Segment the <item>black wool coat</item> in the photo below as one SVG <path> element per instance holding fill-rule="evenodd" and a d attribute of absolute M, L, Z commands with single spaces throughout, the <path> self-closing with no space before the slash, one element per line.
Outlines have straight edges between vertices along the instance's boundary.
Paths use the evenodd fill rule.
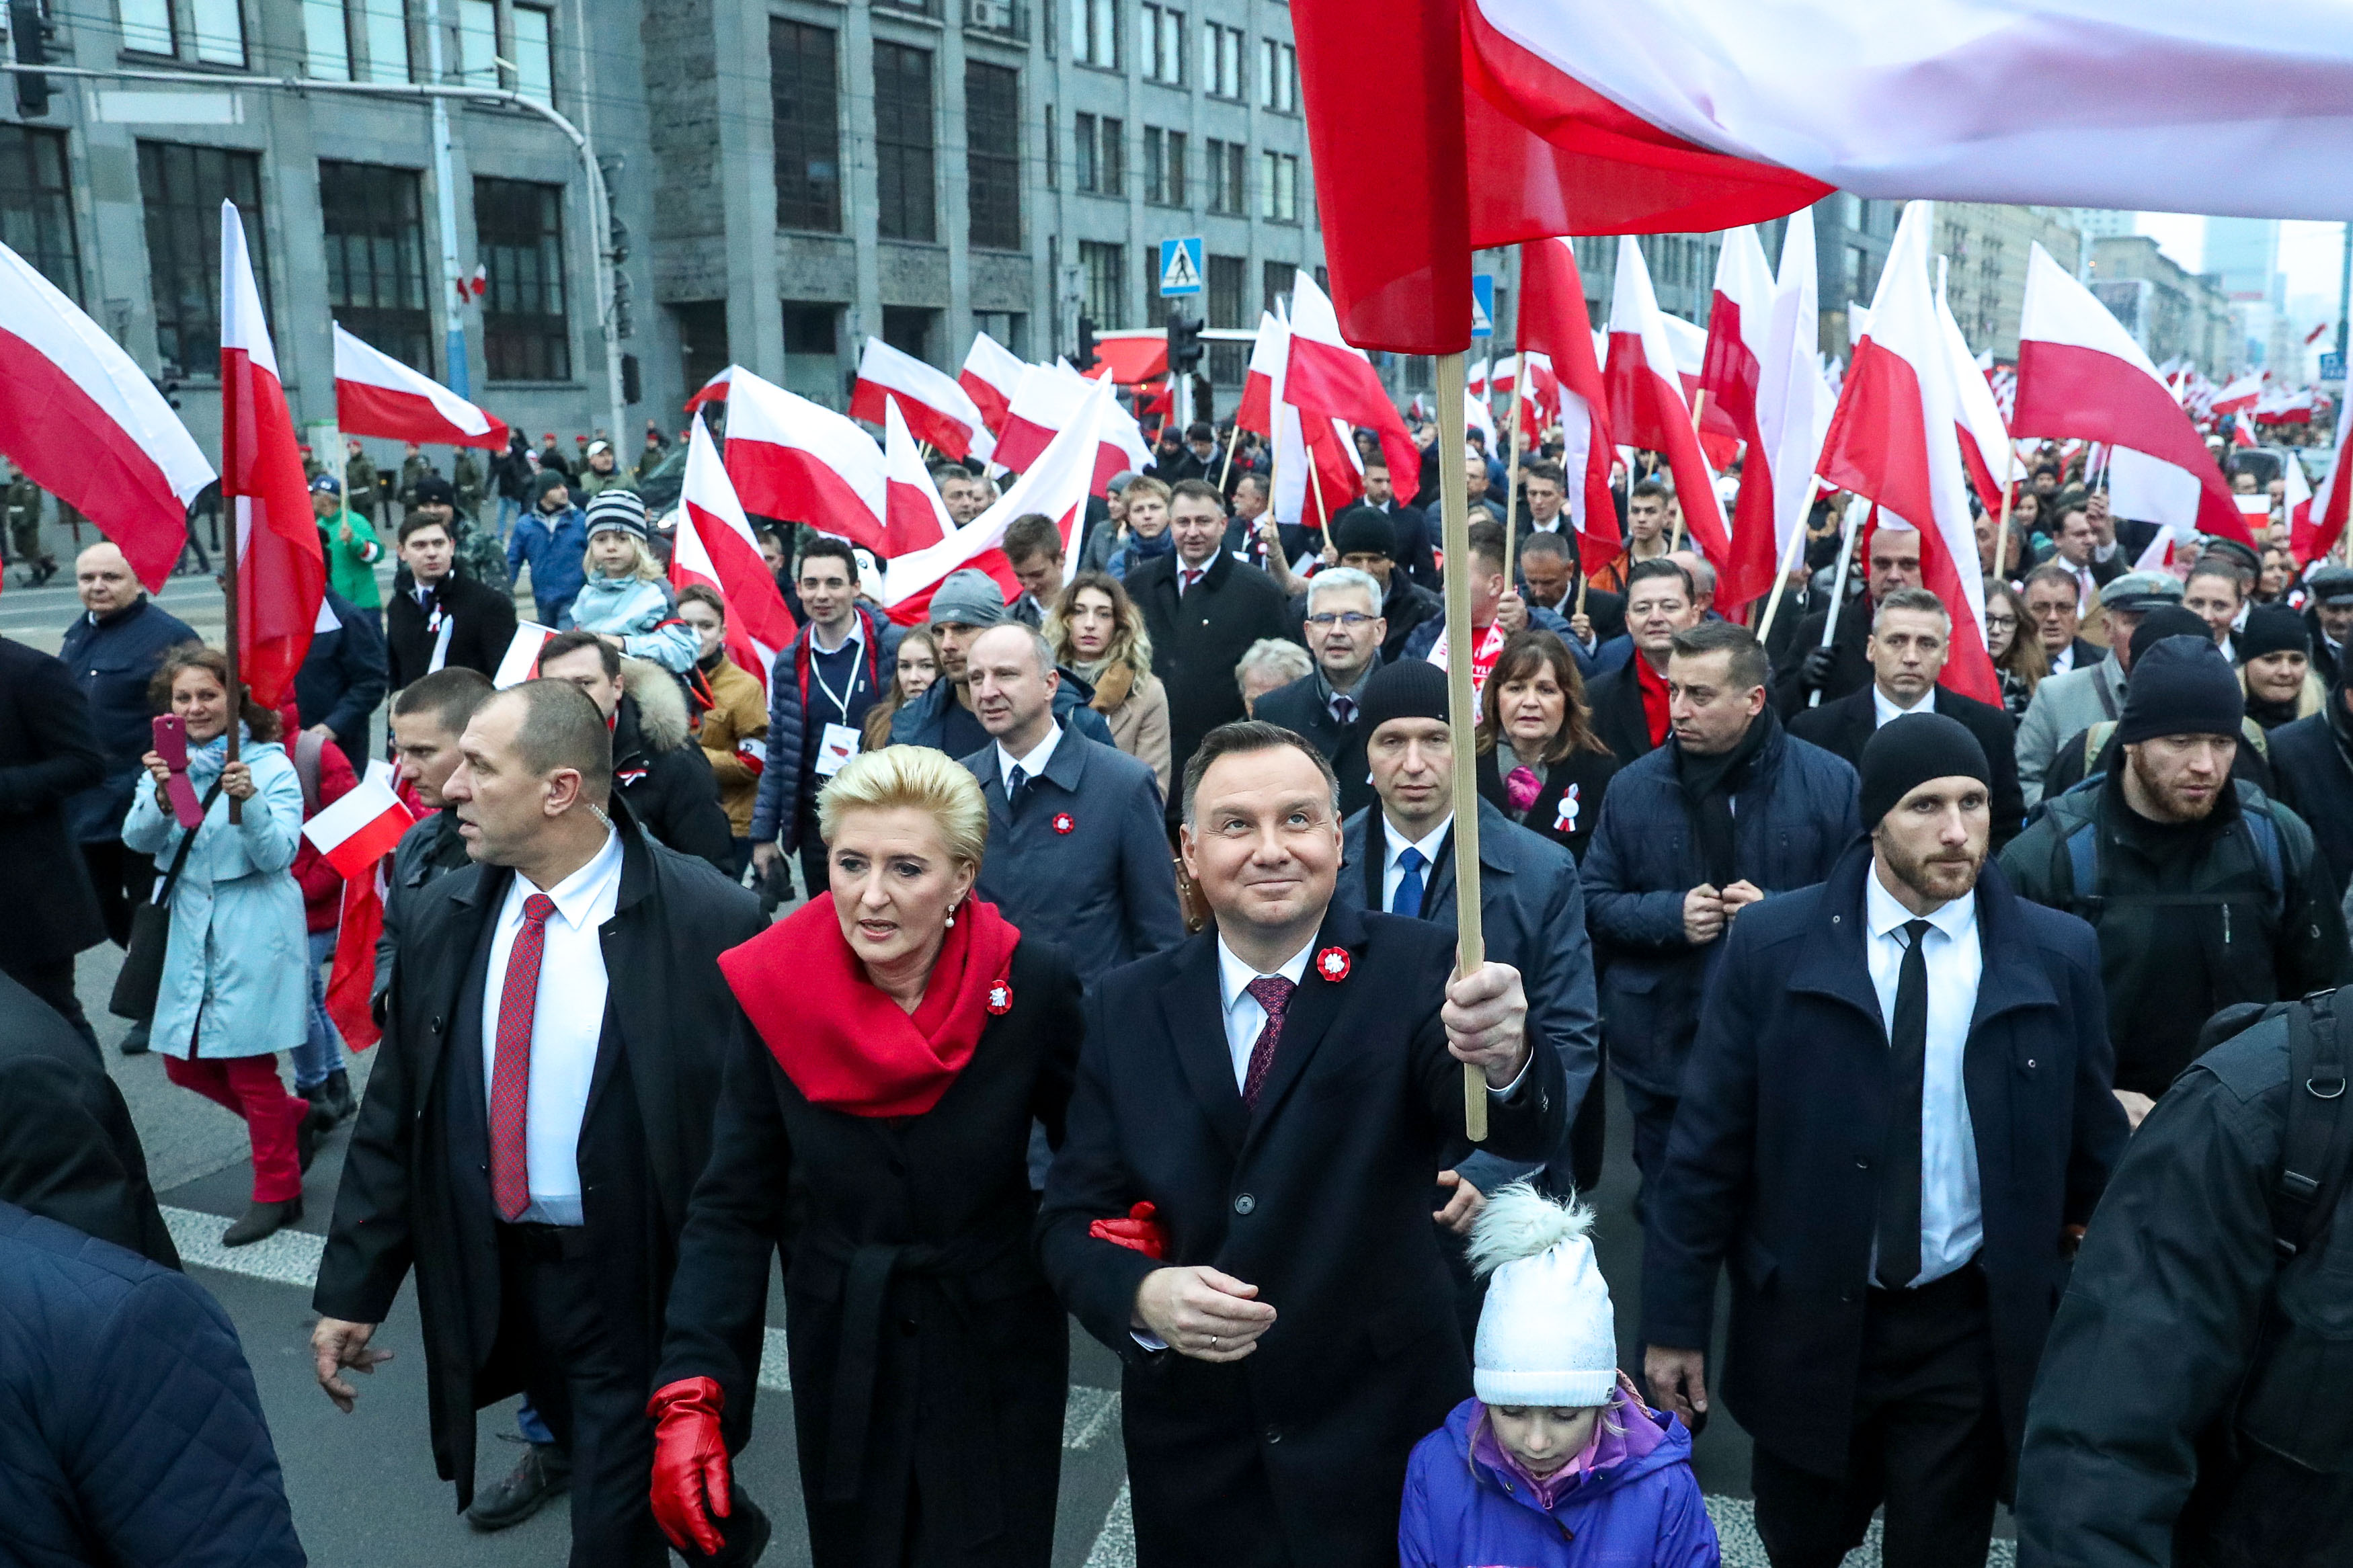
<path fill-rule="evenodd" d="M 2025 813 L 2015 757 L 2015 725 L 2002 708 L 1973 700 L 1939 686 L 1931 694 L 1930 710 L 1963 722 L 1985 751 L 1989 762 L 1991 850 L 1998 853 L 2022 829 Z M 1787 722 L 1789 733 L 1838 755 L 1860 771 L 1863 752 L 1878 727 L 1872 684 L 1820 707 L 1802 710 Z"/>
<path fill-rule="evenodd" d="M 1128 576 L 1124 586 L 1144 613 L 1152 641 L 1154 671 L 1165 684 L 1169 699 L 1172 761 L 1179 775 L 1208 730 L 1246 716 L 1234 670 L 1245 651 L 1259 639 L 1290 637 L 1287 599 L 1269 575 L 1220 550 L 1211 556 L 1205 576 L 1190 592 L 1178 595 L 1177 558 L 1173 551 L 1144 563 Z M 1173 818 L 1180 804 L 1172 798 L 1166 809 Z"/>
<path fill-rule="evenodd" d="M 732 1411 L 755 1383 L 763 1310 L 772 1255 L 783 1256 L 795 1429 L 814 1560 L 822 1568 L 906 1563 L 1015 1568 L 1045 1563 L 1051 1553 L 1068 1367 L 1068 1325 L 1029 1244 L 1037 1202 L 1027 1177 L 1028 1132 L 1033 1117 L 1060 1143 L 1080 1042 L 1079 981 L 1052 945 L 1025 938 L 1010 962 L 1011 1009 L 987 1022 L 969 1062 L 932 1110 L 919 1116 L 871 1119 L 809 1102 L 738 1009 L 712 1158 L 695 1189 L 672 1292 L 659 1385 L 698 1375 L 718 1380 Z M 911 1481 L 923 1506 L 917 1519 L 906 1510 Z"/>
<path fill-rule="evenodd" d="M 436 603 L 444 616 L 455 617 L 444 668 L 462 666 L 493 678 L 518 626 L 512 597 L 452 571 L 438 586 Z M 396 692 L 427 672 L 438 638 L 427 610 L 419 605 L 413 592 L 390 595 L 384 608 L 389 688 Z"/>
<path fill-rule="evenodd" d="M 36 965 L 63 962 L 106 939 L 97 897 L 67 818 L 66 802 L 103 780 L 106 758 L 91 731 L 86 700 L 64 663 L 23 644 L 0 637 L 0 907 L 11 911 L 0 924 L 0 965 Z"/>
<path fill-rule="evenodd" d="M 1436 1174 L 1463 1145 L 1463 1070 L 1448 1050 L 1439 1015 L 1454 955 L 1452 932 L 1434 924 L 1335 905 L 1327 909 L 1255 1110 L 1244 1107 L 1223 1027 L 1215 931 L 1112 973 L 1092 991 L 1067 1139 L 1050 1173 L 1039 1228 L 1043 1264 L 1066 1308 L 1124 1362 L 1124 1419 L 1139 1562 L 1144 1566 L 1263 1563 L 1277 1543 L 1293 1565 L 1394 1565 L 1406 1457 L 1470 1391 L 1470 1365 L 1435 1226 Z M 1168 1266 L 1208 1265 L 1254 1285 L 1280 1314 L 1250 1356 L 1224 1365 L 1144 1348 L 1130 1334 L 1133 1302 L 1153 1259 L 1088 1235 L 1093 1220 L 1125 1215 L 1137 1201 L 1151 1201 L 1169 1236 Z M 1536 1038 L 1525 1075 L 1510 1100 L 1491 1100 L 1489 1152 L 1521 1162 L 1546 1159 L 1562 1137 L 1567 1106 L 1560 1051 Z M 1344 979 L 1324 978 L 1316 956 L 1336 947 L 1347 961 Z"/>

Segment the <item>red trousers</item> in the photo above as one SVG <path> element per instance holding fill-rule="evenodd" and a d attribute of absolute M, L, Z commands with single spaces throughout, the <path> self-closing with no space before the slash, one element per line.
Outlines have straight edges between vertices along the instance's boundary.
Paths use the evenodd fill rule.
<path fill-rule="evenodd" d="M 290 1094 L 280 1077 L 276 1056 L 186 1059 L 166 1055 L 164 1062 L 171 1082 L 201 1094 L 245 1120 L 248 1130 L 254 1172 L 252 1198 L 257 1203 L 286 1202 L 301 1195 L 301 1175 L 298 1160 L 297 1130 L 311 1110 L 308 1100 Z"/>

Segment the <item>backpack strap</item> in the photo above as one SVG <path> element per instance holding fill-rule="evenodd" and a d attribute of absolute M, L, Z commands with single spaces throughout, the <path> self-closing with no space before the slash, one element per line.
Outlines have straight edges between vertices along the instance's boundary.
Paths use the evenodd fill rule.
<path fill-rule="evenodd" d="M 2067 831 L 2063 842 L 2070 868 L 2072 894 L 2069 907 L 2094 920 L 2105 903 L 2099 890 L 2098 823 L 2096 817 L 2087 817 Z"/>
<path fill-rule="evenodd" d="M 2287 889 L 2283 849 L 2278 826 L 2266 803 L 2242 811 L 2269 894 L 2269 910 L 2275 927 L 2285 915 Z"/>
<path fill-rule="evenodd" d="M 2097 763 L 2103 750 L 2118 727 L 2118 721 L 2105 720 L 2089 726 L 2085 732 L 2082 766 L 2084 782 L 2100 773 Z"/>
<path fill-rule="evenodd" d="M 2342 1030 L 2334 1006 L 2335 992 L 2313 996 L 2288 1009 L 2289 1053 L 2288 1099 L 2280 1176 L 2270 1204 L 2275 1248 L 2283 1261 L 2297 1258 L 2310 1247 L 2331 1220 L 2346 1175 L 2353 1120 L 2345 1116 L 2348 1079 Z"/>

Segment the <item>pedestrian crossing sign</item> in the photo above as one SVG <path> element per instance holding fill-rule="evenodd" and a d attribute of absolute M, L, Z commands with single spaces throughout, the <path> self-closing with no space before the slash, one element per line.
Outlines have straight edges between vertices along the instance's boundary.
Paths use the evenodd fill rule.
<path fill-rule="evenodd" d="M 1476 338 L 1490 338 L 1493 335 L 1494 275 L 1486 273 L 1475 273 L 1472 278 L 1473 292 L 1472 337 Z"/>
<path fill-rule="evenodd" d="M 1160 247 L 1160 294 L 1163 298 L 1201 294 L 1203 289 L 1202 277 L 1203 240 L 1198 236 L 1182 238 L 1163 240 Z"/>

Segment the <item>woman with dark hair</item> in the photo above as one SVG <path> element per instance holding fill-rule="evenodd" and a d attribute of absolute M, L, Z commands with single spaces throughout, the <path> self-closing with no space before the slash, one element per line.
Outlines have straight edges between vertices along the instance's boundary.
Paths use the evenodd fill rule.
<path fill-rule="evenodd" d="M 153 787 L 136 792 L 121 834 L 127 848 L 153 858 L 160 874 L 170 874 L 169 932 L 149 1038 L 173 1082 L 215 1100 L 248 1124 L 253 1170 L 251 1207 L 221 1238 L 227 1247 L 254 1243 L 301 1216 L 301 1171 L 308 1164 L 315 1129 L 309 1101 L 288 1092 L 273 1058 L 306 1045 L 310 1022 L 309 953 L 303 891 L 290 872 L 301 838 L 303 795 L 300 778 L 280 741 L 280 719 L 243 693 L 233 712 L 227 658 L 217 650 L 188 643 L 167 652 L 149 689 L 152 706 L 180 718 L 187 744 L 183 783 L 174 788 L 173 763 L 153 749 L 142 757 Z M 238 723 L 238 760 L 227 761 L 227 731 Z M 192 836 L 181 822 L 181 810 L 198 821 Z"/>
<path fill-rule="evenodd" d="M 1578 668 L 1564 643 L 1552 632 L 1531 628 L 1513 636 L 1503 647 L 1483 689 L 1476 742 L 1480 794 L 1514 820 L 1562 844 L 1581 860 L 1598 819 L 1608 784 L 1621 764 L 1595 733 Z"/>
<path fill-rule="evenodd" d="M 1989 576 L 1983 581 L 1988 647 L 2000 681 L 2003 708 L 2014 722 L 2023 716 L 2037 686 L 2048 672 L 2048 659 L 2019 590 L 1999 576 Z"/>
<path fill-rule="evenodd" d="M 1103 717 L 1118 748 L 1155 769 L 1165 799 L 1173 785 L 1168 701 L 1165 686 L 1152 671 L 1152 646 L 1143 615 L 1118 580 L 1102 572 L 1081 573 L 1064 589 L 1041 628 L 1059 663 L 1073 671 L 1094 689 L 1090 706 Z"/>
<path fill-rule="evenodd" d="M 863 724 L 865 750 L 877 751 L 888 744 L 893 719 L 902 708 L 922 697 L 939 678 L 938 653 L 929 626 L 916 626 L 907 627 L 896 647 L 893 676 L 887 694 L 871 707 Z"/>

